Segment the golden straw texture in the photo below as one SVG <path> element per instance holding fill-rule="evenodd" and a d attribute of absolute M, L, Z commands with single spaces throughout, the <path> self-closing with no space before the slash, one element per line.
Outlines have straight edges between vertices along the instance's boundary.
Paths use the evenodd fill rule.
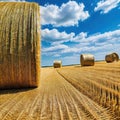
<path fill-rule="evenodd" d="M 81 66 L 93 66 L 94 64 L 94 60 L 95 62 L 94 57 L 94 56 L 90 54 L 81 54 L 80 59 Z"/>
<path fill-rule="evenodd" d="M 54 68 L 58 68 L 62 67 L 62 61 L 54 61 L 53 64 Z"/>
<path fill-rule="evenodd" d="M 119 61 L 119 55 L 116 53 L 112 53 L 105 56 L 105 61 L 108 63 L 116 61 Z"/>
<path fill-rule="evenodd" d="M 36 3 L 20 2 L 1 2 L 0 5 L 0 89 L 11 88 L 32 87 L 36 87 L 39 85 L 40 77 L 40 28 L 39 7 Z"/>

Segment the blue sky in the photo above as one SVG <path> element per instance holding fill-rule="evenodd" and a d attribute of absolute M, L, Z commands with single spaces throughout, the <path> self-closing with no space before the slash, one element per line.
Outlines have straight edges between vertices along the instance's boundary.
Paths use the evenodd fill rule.
<path fill-rule="evenodd" d="M 54 60 L 62 60 L 63 65 L 75 64 L 79 64 L 80 62 L 80 54 L 85 53 L 90 53 L 94 55 L 95 56 L 95 60 L 104 60 L 106 54 L 113 52 L 117 52 L 120 57 L 120 0 L 85 0 L 60 0 L 62 1 L 54 0 L 28 0 L 26 1 L 32 2 L 36 2 L 40 5 L 41 29 L 41 42 L 42 40 L 41 51 L 42 55 L 41 64 L 43 66 L 48 66 L 52 65 Z M 2 0 L 5 1 L 23 1 L 21 0 Z"/>

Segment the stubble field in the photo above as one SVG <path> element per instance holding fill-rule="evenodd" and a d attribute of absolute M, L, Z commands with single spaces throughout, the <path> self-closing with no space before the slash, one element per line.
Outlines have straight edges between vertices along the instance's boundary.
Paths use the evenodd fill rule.
<path fill-rule="evenodd" d="M 11 90 L 0 90 L 0 120 L 120 120 L 120 62 L 108 63 L 104 62 L 96 62 L 94 66 L 86 67 L 82 67 L 79 65 L 71 66 L 67 66 L 60 68 L 55 69 L 51 67 L 46 68 L 42 68 L 40 87 L 33 89 Z"/>

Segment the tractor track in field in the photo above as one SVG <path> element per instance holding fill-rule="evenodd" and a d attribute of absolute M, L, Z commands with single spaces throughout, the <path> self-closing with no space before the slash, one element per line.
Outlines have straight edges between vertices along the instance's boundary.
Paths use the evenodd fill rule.
<path fill-rule="evenodd" d="M 114 83 L 116 86 L 116 81 L 118 80 L 120 76 L 114 78 L 114 74 L 112 77 L 111 72 L 114 71 L 117 75 L 119 68 L 120 67 L 114 66 L 113 70 L 109 65 L 106 77 L 104 72 L 107 68 L 106 69 L 107 64 L 99 64 L 95 67 L 88 67 L 82 68 L 78 66 L 79 67 L 64 67 L 60 69 L 46 68 L 42 68 L 41 83 L 40 87 L 35 89 L 10 90 L 4 90 L 0 91 L 0 120 L 119 120 L 119 117 L 114 115 L 109 108 L 106 108 L 98 104 L 98 102 L 94 100 L 98 96 L 93 96 L 94 98 L 92 99 L 90 88 L 87 86 L 87 82 L 86 81 L 90 82 L 90 79 L 93 79 L 93 83 L 95 83 L 95 85 L 103 74 L 105 76 L 103 80 L 108 82 L 108 76 L 110 73 L 110 84 Z M 114 91 L 119 89 L 109 88 Z M 105 87 L 107 87 L 105 83 L 101 84 Z M 85 75 L 84 71 L 85 70 L 88 75 L 89 76 Z M 93 77 L 95 73 L 99 75 L 94 77 Z M 93 95 L 97 95 L 95 90 L 95 94 L 93 90 Z M 83 78 L 86 82 L 82 82 Z M 104 70 L 102 75 L 102 72 L 103 68 Z M 115 72 L 115 71 L 117 67 L 117 71 Z M 102 66 L 101 68 L 99 67 Z"/>

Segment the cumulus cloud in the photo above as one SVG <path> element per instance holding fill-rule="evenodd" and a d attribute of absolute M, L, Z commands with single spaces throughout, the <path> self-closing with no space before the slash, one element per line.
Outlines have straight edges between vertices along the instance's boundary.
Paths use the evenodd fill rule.
<path fill-rule="evenodd" d="M 94 10 L 95 11 L 102 11 L 100 12 L 104 14 L 107 13 L 118 6 L 120 4 L 120 0 L 101 0 L 101 1 L 97 3 L 97 5 Z"/>
<path fill-rule="evenodd" d="M 51 52 L 54 51 L 52 52 L 62 50 L 64 49 L 67 49 L 69 47 L 63 44 L 57 44 L 59 45 L 48 47 L 50 48 L 43 48 L 42 51 L 45 52 Z"/>
<path fill-rule="evenodd" d="M 64 32 L 60 32 L 56 29 L 50 29 L 52 30 L 47 29 L 43 29 L 42 32 L 42 40 L 45 41 L 46 41 L 52 44 L 53 45 L 60 44 L 66 42 L 75 42 L 79 43 L 83 45 L 83 44 L 85 45 L 89 43 L 87 42 L 92 43 L 93 43 L 97 42 L 102 43 L 106 41 L 108 41 L 113 42 L 110 40 L 114 38 L 114 39 L 113 43 L 114 42 L 118 40 L 118 37 L 120 37 L 120 32 L 119 28 L 118 30 L 106 32 L 101 34 L 101 33 L 94 34 L 90 36 L 88 36 L 86 32 L 82 32 L 76 35 L 75 34 L 74 32 L 68 33 L 67 34 L 64 30 Z"/>
<path fill-rule="evenodd" d="M 85 7 L 83 3 L 78 3 L 75 1 L 70 1 L 66 3 L 63 3 L 60 7 L 56 5 L 51 5 L 53 4 L 49 5 L 41 6 L 40 12 L 41 14 L 41 23 L 42 25 L 51 24 L 54 26 L 72 26 L 77 25 L 79 21 L 83 21 L 89 17 L 90 16 L 88 12 L 89 11 L 84 11 L 84 7 Z"/>
<path fill-rule="evenodd" d="M 69 41 L 72 39 L 73 39 L 73 38 L 75 35 L 76 34 L 72 32 L 69 34 L 64 31 L 65 32 L 60 32 L 56 29 L 48 30 L 50 29 L 43 29 L 41 32 L 42 41 L 43 40 L 53 44 L 56 44 Z"/>
<path fill-rule="evenodd" d="M 106 53 L 112 51 L 110 52 L 115 51 L 117 51 L 119 54 L 120 48 L 119 50 L 120 42 L 120 29 L 116 30 L 103 33 L 96 34 L 89 36 L 88 37 L 87 33 L 82 32 L 77 35 L 74 34 L 72 37 L 70 37 L 71 40 L 69 41 L 69 37 L 67 37 L 61 36 L 66 39 L 62 39 L 62 41 L 67 41 L 75 43 L 75 44 L 72 45 L 72 46 L 68 44 L 66 46 L 64 42 L 59 43 L 55 44 L 56 42 L 56 41 L 52 43 L 50 47 L 46 48 L 43 47 L 43 51 L 42 49 L 43 54 L 50 55 L 54 55 L 52 56 L 58 55 L 58 56 L 62 54 L 72 54 L 89 53 L 95 53 L 100 52 L 100 53 L 104 52 Z M 71 32 L 70 34 L 65 33 L 67 34 L 64 35 L 69 36 L 70 36 Z M 59 35 L 57 39 L 61 40 L 58 38 L 60 37 Z M 60 34 L 63 32 L 59 33 L 61 32 L 58 33 Z M 44 42 L 44 39 L 43 40 Z"/>
<path fill-rule="evenodd" d="M 101 43 L 106 41 L 113 42 L 118 41 L 119 39 L 117 38 L 120 38 L 120 30 L 114 30 L 116 31 L 112 31 L 106 32 L 102 34 L 99 34 L 101 33 L 85 38 L 87 39 L 83 39 L 83 42 L 97 42 Z M 113 40 L 114 40 L 115 41 L 113 41 Z"/>

